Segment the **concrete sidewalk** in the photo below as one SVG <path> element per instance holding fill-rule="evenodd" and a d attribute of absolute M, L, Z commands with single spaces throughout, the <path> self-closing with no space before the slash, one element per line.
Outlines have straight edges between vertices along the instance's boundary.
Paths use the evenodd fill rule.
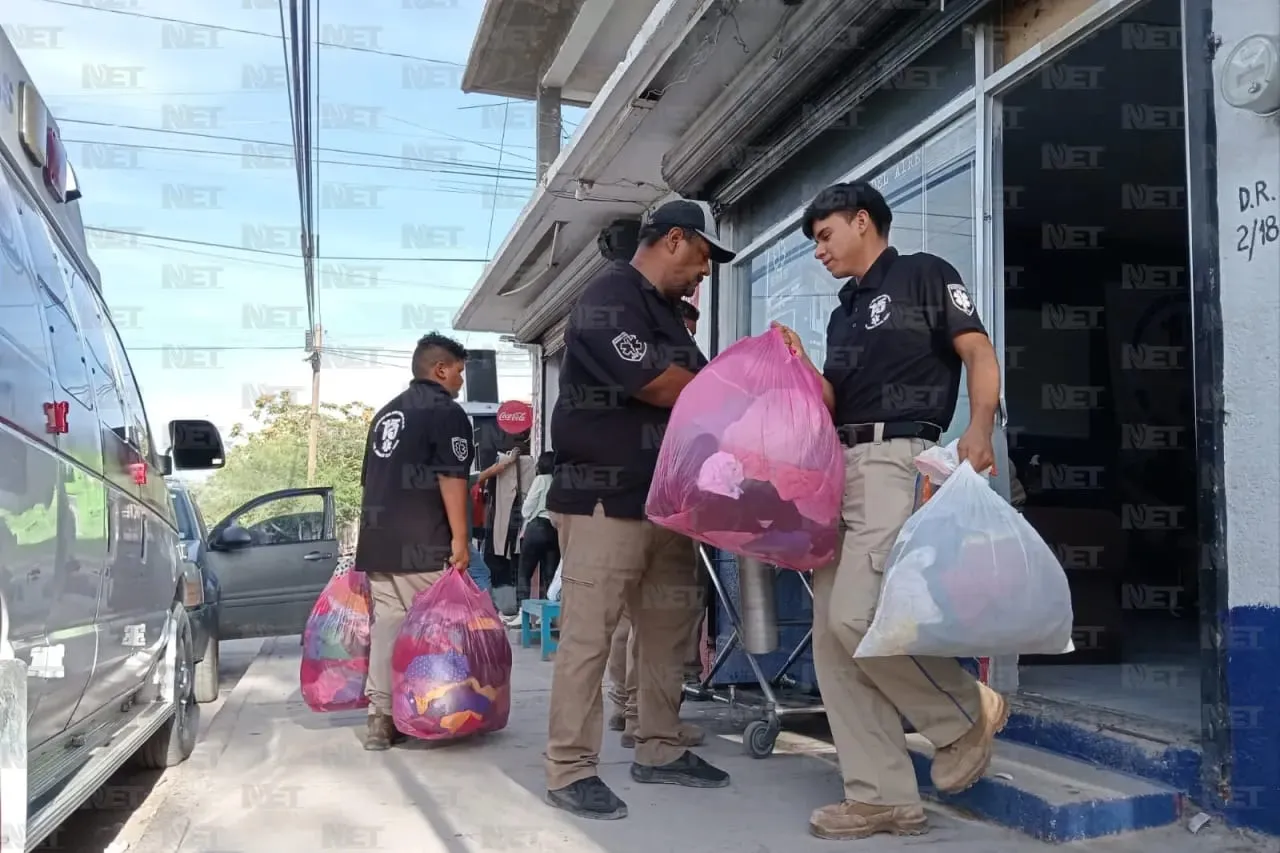
<path fill-rule="evenodd" d="M 129 853 L 313 853 L 317 850 L 379 850 L 454 853 L 545 848 L 570 853 L 650 853 L 655 850 L 750 853 L 830 851 L 842 845 L 810 838 L 805 828 L 810 810 L 839 796 L 839 778 L 830 749 L 820 741 L 784 733 L 772 758 L 757 761 L 744 754 L 740 741 L 741 724 L 722 706 L 685 706 L 713 735 L 699 753 L 733 775 L 733 786 L 717 791 L 633 784 L 628 774 L 631 752 L 620 748 L 616 734 L 606 734 L 600 773 L 629 805 L 630 818 L 613 822 L 581 821 L 545 805 L 542 760 L 552 665 L 538 660 L 537 650 L 516 650 L 512 717 L 507 730 L 477 741 L 429 747 L 418 743 L 383 753 L 365 753 L 361 746 L 364 712 L 324 715 L 307 710 L 298 693 L 298 638 L 281 638 L 267 643 L 227 700 L 190 762 L 174 770 L 169 792 L 137 839 L 125 839 Z M 1001 853 L 1052 848 L 1028 837 L 930 807 L 934 831 L 922 838 L 896 839 L 881 835 L 861 848 L 888 852 L 927 845 L 940 853 Z M 1089 843 L 1057 845 L 1057 849 L 1098 851 L 1263 850 L 1240 836 L 1209 828 L 1197 835 L 1175 828 Z"/>

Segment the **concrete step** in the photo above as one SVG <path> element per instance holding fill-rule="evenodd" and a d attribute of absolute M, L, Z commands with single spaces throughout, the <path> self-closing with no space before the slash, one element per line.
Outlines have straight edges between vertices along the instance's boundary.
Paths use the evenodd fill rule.
<path fill-rule="evenodd" d="M 1184 798 L 1174 790 L 1149 781 L 1032 747 L 1007 741 L 998 740 L 989 771 L 975 786 L 957 795 L 940 795 L 933 787 L 930 776 L 933 748 L 922 736 L 908 734 L 908 741 L 922 794 L 934 800 L 1050 843 L 1070 842 L 1165 826 L 1178 821 Z"/>
<path fill-rule="evenodd" d="M 1030 694 L 1023 694 L 1011 698 L 1014 710 L 1000 738 L 1045 750 L 1170 787 L 1198 803 L 1213 801 L 1202 789 L 1202 757 L 1199 745 L 1200 734 L 1159 720 L 1134 716 Z"/>

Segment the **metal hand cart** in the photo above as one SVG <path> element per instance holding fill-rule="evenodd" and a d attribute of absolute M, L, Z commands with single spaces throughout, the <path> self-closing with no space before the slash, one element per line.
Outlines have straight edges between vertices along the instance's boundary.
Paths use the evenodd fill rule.
<path fill-rule="evenodd" d="M 733 630 L 723 649 L 719 651 L 709 672 L 698 685 L 685 684 L 685 694 L 691 699 L 716 701 L 758 717 L 745 727 L 743 735 L 744 750 L 754 758 L 766 758 L 773 752 L 784 717 L 826 714 L 819 697 L 796 695 L 796 681 L 788 672 L 812 644 L 812 627 L 810 623 L 787 620 L 778 621 L 778 627 L 809 626 L 805 636 L 771 678 L 767 676 L 756 655 L 748 651 L 742 641 L 742 621 L 737 604 L 727 592 L 705 546 L 698 545 L 700 558 L 709 575 L 718 597 L 730 619 Z M 758 694 L 750 688 L 742 690 L 733 684 L 722 690 L 714 688 L 710 683 L 736 650 L 741 650 L 757 682 Z M 810 572 L 799 573 L 809 597 L 814 597 Z"/>

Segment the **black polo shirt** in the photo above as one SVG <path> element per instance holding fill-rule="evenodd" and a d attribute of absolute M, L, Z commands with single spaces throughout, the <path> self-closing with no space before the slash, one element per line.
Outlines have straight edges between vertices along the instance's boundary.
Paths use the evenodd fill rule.
<path fill-rule="evenodd" d="M 472 426 L 466 413 L 442 386 L 428 380 L 417 380 L 375 414 L 368 433 L 361 478 L 363 493 L 356 566 L 364 572 L 413 573 L 437 571 L 444 568 L 450 556 L 452 535 L 439 487 L 438 474 L 467 480 L 474 455 Z"/>
<path fill-rule="evenodd" d="M 629 263 L 619 261 L 606 268 L 590 282 L 572 310 L 565 334 L 565 354 L 560 375 L 560 391 L 552 414 L 551 433 L 556 465 L 547 501 L 549 511 L 589 516 L 600 502 L 609 517 L 644 519 L 644 507 L 671 410 L 644 403 L 634 395 L 674 364 L 695 372 L 707 364 L 685 326 L 676 305 L 666 298 Z"/>
<path fill-rule="evenodd" d="M 827 348 L 823 374 L 835 389 L 835 424 L 842 425 L 884 422 L 927 422 L 948 429 L 956 407 L 962 363 L 952 344 L 956 335 L 970 330 L 987 334 L 972 299 L 955 268 L 940 257 L 925 253 L 903 255 L 888 247 L 861 279 L 852 279 L 839 290 L 839 303 L 831 315 L 826 334 Z"/>

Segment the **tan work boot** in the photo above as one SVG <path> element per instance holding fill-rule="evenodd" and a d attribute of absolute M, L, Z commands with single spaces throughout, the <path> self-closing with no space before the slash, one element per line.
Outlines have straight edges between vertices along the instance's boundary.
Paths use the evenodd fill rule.
<path fill-rule="evenodd" d="M 934 785 L 940 793 L 953 794 L 966 790 L 982 778 L 990 764 L 995 736 L 1006 726 L 1010 712 L 1010 706 L 1003 696 L 979 682 L 980 698 L 980 716 L 967 733 L 953 743 L 936 751 L 932 764 L 931 777 Z"/>
<path fill-rule="evenodd" d="M 678 732 L 678 744 L 683 747 L 690 748 L 701 745 L 705 739 L 705 731 L 696 725 L 681 723 Z M 631 749 L 635 747 L 635 737 L 634 732 L 624 732 L 621 739 L 621 744 L 624 748 Z"/>
<path fill-rule="evenodd" d="M 367 731 L 364 744 L 365 751 L 382 751 L 387 750 L 401 738 L 395 727 L 393 719 L 390 715 L 375 712 L 368 715 L 367 722 Z"/>
<path fill-rule="evenodd" d="M 898 836 L 914 836 L 924 834 L 928 829 L 927 819 L 922 805 L 884 806 L 871 805 L 847 800 L 840 803 L 825 806 L 814 811 L 811 815 L 809 826 L 811 834 L 819 838 L 834 840 L 866 839 L 880 832 Z"/>

